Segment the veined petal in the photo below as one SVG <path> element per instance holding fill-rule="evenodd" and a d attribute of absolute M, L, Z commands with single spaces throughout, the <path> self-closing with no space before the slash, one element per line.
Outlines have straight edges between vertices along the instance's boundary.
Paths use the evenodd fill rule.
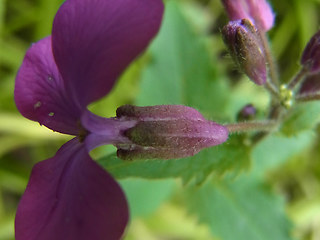
<path fill-rule="evenodd" d="M 143 51 L 158 31 L 161 22 L 163 11 L 163 4 L 161 0 L 67 0 L 61 7 L 56 15 L 54 22 L 52 35 L 53 39 L 53 53 L 60 72 L 64 79 L 68 92 L 78 101 L 84 106 L 104 96 L 110 91 L 116 80 L 129 63 Z"/>
<path fill-rule="evenodd" d="M 128 220 L 128 206 L 124 195 L 121 189 L 115 180 L 90 158 L 83 144 L 79 143 L 78 139 L 74 138 L 63 146 L 53 158 L 46 160 L 35 165 L 30 178 L 26 191 L 23 196 L 18 207 L 15 223 L 16 236 L 16 240 L 56 240 L 60 239 L 71 240 L 86 240 L 90 239 L 99 240 L 119 240 L 123 233 Z"/>
<path fill-rule="evenodd" d="M 18 109 L 23 116 L 27 118 L 38 122 L 55 131 L 68 134 L 76 135 L 78 131 L 77 128 L 77 121 L 79 121 L 81 112 L 79 107 L 75 106 L 74 102 L 66 93 L 63 81 L 55 63 L 52 52 L 51 37 L 47 37 L 32 45 L 26 54 L 22 64 L 19 70 L 16 78 L 14 95 L 16 104 Z"/>
<path fill-rule="evenodd" d="M 230 20 L 234 21 L 244 19 L 249 19 L 260 29 L 258 30 L 266 31 L 270 30 L 274 24 L 274 20 L 275 16 L 269 3 L 265 0 L 221 0 L 229 16 Z"/>

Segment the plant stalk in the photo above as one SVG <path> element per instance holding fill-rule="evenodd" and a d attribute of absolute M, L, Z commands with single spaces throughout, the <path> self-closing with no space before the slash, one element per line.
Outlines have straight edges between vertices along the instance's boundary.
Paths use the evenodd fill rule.
<path fill-rule="evenodd" d="M 295 76 L 288 84 L 288 89 L 289 89 L 293 90 L 298 83 L 308 74 L 308 69 L 304 67 L 300 69 L 300 70 Z"/>
<path fill-rule="evenodd" d="M 273 130 L 277 125 L 277 122 L 272 120 L 267 120 L 263 121 L 258 121 L 242 122 L 224 125 L 228 128 L 229 133 L 238 133 L 252 131 L 258 131 L 269 132 Z"/>
<path fill-rule="evenodd" d="M 298 95 L 296 96 L 295 100 L 299 102 L 304 102 L 309 101 L 320 100 L 320 92 L 315 92 L 311 93 Z"/>

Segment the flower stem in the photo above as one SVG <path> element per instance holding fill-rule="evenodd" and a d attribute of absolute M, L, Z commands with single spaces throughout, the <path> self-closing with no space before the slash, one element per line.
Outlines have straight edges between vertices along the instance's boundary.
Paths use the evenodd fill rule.
<path fill-rule="evenodd" d="M 271 93 L 274 99 L 280 100 L 279 92 L 278 90 L 271 82 L 267 81 L 265 84 L 265 88 Z"/>
<path fill-rule="evenodd" d="M 259 121 L 243 122 L 231 124 L 224 125 L 228 128 L 229 133 L 234 133 L 238 132 L 238 133 L 250 131 L 267 131 L 267 132 L 271 131 L 277 126 L 277 122 L 275 121 L 270 120 L 267 120 L 263 121 Z"/>
<path fill-rule="evenodd" d="M 308 69 L 304 67 L 300 69 L 300 70 L 288 84 L 287 87 L 292 90 L 302 79 L 303 81 L 303 79 L 308 73 Z"/>
<path fill-rule="evenodd" d="M 320 92 L 311 92 L 313 93 L 303 94 L 297 95 L 295 99 L 296 101 L 303 102 L 307 101 L 320 100 Z"/>
<path fill-rule="evenodd" d="M 274 59 L 271 53 L 270 45 L 265 32 L 260 32 L 260 36 L 262 41 L 263 46 L 266 59 L 267 62 L 269 67 L 269 71 L 270 81 L 269 85 L 270 85 L 277 89 L 277 86 L 279 86 L 278 73 L 277 68 L 275 64 Z"/>

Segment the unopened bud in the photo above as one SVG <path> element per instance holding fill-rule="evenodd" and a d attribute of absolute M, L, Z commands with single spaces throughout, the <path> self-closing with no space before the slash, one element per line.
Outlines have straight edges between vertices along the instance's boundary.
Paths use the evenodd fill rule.
<path fill-rule="evenodd" d="M 180 158 L 194 155 L 204 148 L 220 144 L 227 140 L 228 136 L 228 132 L 227 128 L 214 122 L 206 120 L 199 112 L 192 108 L 178 105 L 168 105 L 148 107 L 140 107 L 125 105 L 117 109 L 117 116 L 119 119 L 130 120 L 136 119 L 138 123 L 133 127 L 127 130 L 123 134 L 133 143 L 129 144 L 121 144 L 117 145 L 118 149 L 117 155 L 123 159 L 143 159 L 158 158 L 165 159 Z"/>
<path fill-rule="evenodd" d="M 248 77 L 256 84 L 261 85 L 266 82 L 267 75 L 266 62 L 263 45 L 260 38 L 256 28 L 247 18 L 242 20 L 234 21 L 231 22 L 222 29 L 223 40 L 229 49 L 230 53 L 235 61 L 239 66 L 241 70 L 245 72 Z"/>
<path fill-rule="evenodd" d="M 320 71 L 320 31 L 318 31 L 310 40 L 304 50 L 301 59 L 301 63 L 304 67 L 308 69 L 310 73 L 316 73 Z"/>
<path fill-rule="evenodd" d="M 256 112 L 256 108 L 251 104 L 247 104 L 247 105 L 243 107 L 240 111 L 237 116 L 237 120 L 239 121 L 243 121 L 252 120 L 255 118 Z"/>
<path fill-rule="evenodd" d="M 306 94 L 320 92 L 320 73 L 317 74 L 311 75 L 310 75 L 304 80 L 299 90 L 299 93 L 302 94 Z"/>
<path fill-rule="evenodd" d="M 283 83 L 280 87 L 280 101 L 282 105 L 283 106 L 288 109 L 292 107 L 294 94 L 293 93 L 292 89 L 288 88 L 288 86 L 284 84 Z"/>
<path fill-rule="evenodd" d="M 267 31 L 271 29 L 274 23 L 274 15 L 270 6 L 267 1 L 263 0 L 221 0 L 224 6 L 230 19 L 231 20 L 250 19 L 260 29 L 258 30 Z"/>

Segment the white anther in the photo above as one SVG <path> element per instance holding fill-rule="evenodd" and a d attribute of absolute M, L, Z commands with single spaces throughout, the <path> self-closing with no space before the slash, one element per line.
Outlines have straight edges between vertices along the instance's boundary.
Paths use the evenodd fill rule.
<path fill-rule="evenodd" d="M 41 106 L 41 102 L 39 101 L 35 104 L 34 105 L 34 109 L 36 109 L 40 107 Z"/>

